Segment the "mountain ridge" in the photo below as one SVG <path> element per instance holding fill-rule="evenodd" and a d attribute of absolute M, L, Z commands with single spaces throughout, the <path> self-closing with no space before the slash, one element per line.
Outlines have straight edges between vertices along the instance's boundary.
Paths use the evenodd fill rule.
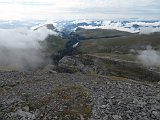
<path fill-rule="evenodd" d="M 124 31 L 132 33 L 141 33 L 143 34 L 155 32 L 159 32 L 160 30 L 160 20 L 153 20 L 135 19 L 126 19 L 108 20 L 89 20 L 86 19 L 82 20 L 70 20 L 52 21 L 48 21 L 50 22 L 44 21 L 35 21 L 37 20 L 29 21 L 1 21 L 0 26 L 0 28 L 5 29 L 10 29 L 18 27 L 27 27 L 31 29 L 35 28 L 49 24 L 51 24 L 58 30 L 56 31 L 68 33 L 75 31 L 77 28 L 92 29 L 113 29 L 121 31 Z"/>

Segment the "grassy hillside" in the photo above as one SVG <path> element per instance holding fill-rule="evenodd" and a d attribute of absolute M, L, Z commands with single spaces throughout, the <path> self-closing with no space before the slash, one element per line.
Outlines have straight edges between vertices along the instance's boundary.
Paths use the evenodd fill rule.
<path fill-rule="evenodd" d="M 56 36 L 51 35 L 47 37 L 46 40 L 41 43 L 41 44 L 44 48 L 44 52 L 48 53 L 49 54 L 55 54 L 59 51 L 64 49 L 66 44 L 67 40 L 60 38 L 62 37 Z"/>
<path fill-rule="evenodd" d="M 155 49 L 160 49 L 160 33 L 152 33 L 154 34 L 144 35 L 135 35 L 122 37 L 112 38 L 99 38 L 92 40 L 94 39 L 88 39 L 80 42 L 80 44 L 77 50 L 82 53 L 115 53 L 129 53 L 131 49 L 139 50 L 143 50 L 147 48 L 145 47 L 149 45 L 151 46 Z"/>
<path fill-rule="evenodd" d="M 75 33 L 79 38 L 79 40 L 93 39 L 102 38 L 112 38 L 117 37 L 126 36 L 135 35 L 128 32 L 126 32 L 115 30 L 100 29 L 87 29 L 79 28 Z"/>

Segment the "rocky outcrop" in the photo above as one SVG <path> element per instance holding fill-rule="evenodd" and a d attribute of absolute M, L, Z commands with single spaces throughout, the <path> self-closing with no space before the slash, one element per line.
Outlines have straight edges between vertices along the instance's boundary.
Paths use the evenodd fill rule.
<path fill-rule="evenodd" d="M 59 62 L 58 67 L 58 71 L 61 72 L 66 72 L 71 73 L 80 72 L 86 74 L 107 74 L 105 70 L 107 70 L 101 65 L 101 61 L 100 63 L 99 59 L 90 59 L 86 58 L 86 59 L 82 57 L 76 56 L 66 56 L 62 58 Z"/>
<path fill-rule="evenodd" d="M 102 57 L 91 55 L 78 55 L 76 56 L 66 56 L 62 58 L 59 62 L 58 69 L 59 72 L 64 72 L 71 73 L 80 72 L 86 74 L 91 74 L 108 75 L 119 76 L 124 77 L 130 79 L 138 80 L 155 81 L 159 81 L 160 79 L 160 75 L 158 72 L 150 70 L 147 68 L 135 62 L 127 61 L 113 58 L 109 57 Z"/>
<path fill-rule="evenodd" d="M 34 31 L 39 29 L 45 27 L 50 30 L 57 31 L 55 27 L 54 28 L 53 24 L 46 24 L 44 25 L 43 25 L 33 29 Z"/>

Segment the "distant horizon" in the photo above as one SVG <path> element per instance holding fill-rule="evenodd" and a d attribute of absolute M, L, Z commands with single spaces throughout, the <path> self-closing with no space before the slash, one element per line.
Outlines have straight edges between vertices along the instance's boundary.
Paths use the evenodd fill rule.
<path fill-rule="evenodd" d="M 151 20 L 156 21 L 160 21 L 160 17 L 159 19 L 157 18 L 158 19 L 154 18 L 111 18 L 101 19 L 99 18 L 95 19 L 97 18 L 93 19 L 85 18 L 87 19 L 83 18 L 80 18 L 82 19 L 54 19 L 50 20 L 42 19 L 0 19 L 0 21 L 5 21 L 3 22 L 7 21 L 11 21 L 9 22 L 16 21 L 31 21 L 29 22 L 34 21 L 44 21 L 49 22 L 64 21 L 70 21 L 81 20 L 96 21 L 101 21 L 108 20 L 106 21 L 112 20 L 112 21 L 116 20 L 114 21 L 119 20 L 123 20 L 121 21 L 125 20 L 124 21 L 126 20 L 131 21 L 129 20 L 133 21 L 131 20 L 135 21 L 133 20 L 138 21 L 144 21 L 142 20 L 147 21 L 153 21 Z"/>
<path fill-rule="evenodd" d="M 148 19 L 160 19 L 160 1 L 158 0 L 109 0 L 111 1 L 105 0 L 66 0 L 24 0 L 0 0 L 0 20 L 63 20 L 84 19 L 116 19 L 123 18 L 127 19 L 131 18 Z"/>
<path fill-rule="evenodd" d="M 138 17 L 136 18 L 137 17 L 133 18 L 132 17 L 130 18 L 131 17 L 125 18 L 121 17 L 123 18 L 119 17 L 121 18 L 109 18 L 105 17 L 107 18 L 76 18 L 78 19 L 74 18 L 76 19 L 72 18 L 68 19 L 70 18 L 66 19 L 68 18 L 64 19 L 66 18 L 62 19 L 63 18 L 52 19 L 31 19 L 27 18 L 23 19 L 0 19 L 0 21 L 66 21 L 81 20 L 160 20 L 160 17 L 154 18 L 151 17 L 149 18 Z"/>

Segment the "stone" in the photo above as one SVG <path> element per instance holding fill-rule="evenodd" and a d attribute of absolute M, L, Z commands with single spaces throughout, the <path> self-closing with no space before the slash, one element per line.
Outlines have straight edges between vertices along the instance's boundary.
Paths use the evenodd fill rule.
<path fill-rule="evenodd" d="M 108 120 L 108 116 L 106 114 L 103 118 L 103 120 Z"/>
<path fill-rule="evenodd" d="M 133 103 L 136 104 L 141 107 L 145 106 L 147 103 L 145 101 L 139 100 L 138 100 L 134 98 Z"/>
<path fill-rule="evenodd" d="M 24 107 L 23 108 L 24 111 L 29 112 L 29 106 L 26 106 Z"/>
<path fill-rule="evenodd" d="M 160 106 L 154 106 L 155 109 L 160 111 Z"/>
<path fill-rule="evenodd" d="M 156 97 L 156 101 L 160 103 L 160 95 L 159 93 Z"/>
<path fill-rule="evenodd" d="M 114 120 L 122 120 L 122 117 L 118 115 L 113 115 L 112 118 L 113 116 Z"/>
<path fill-rule="evenodd" d="M 80 119 L 83 120 L 84 120 L 84 119 L 83 115 L 80 115 Z"/>
<path fill-rule="evenodd" d="M 100 106 L 101 109 L 103 109 L 107 108 L 107 105 L 104 105 Z"/>
<path fill-rule="evenodd" d="M 114 99 L 115 97 L 116 96 L 111 96 L 110 99 Z"/>
<path fill-rule="evenodd" d="M 16 111 L 16 112 L 11 114 L 11 117 L 19 116 L 23 119 L 20 120 L 33 120 L 35 119 L 35 115 L 29 112 L 21 111 L 23 110 L 20 110 Z M 26 118 L 27 118 L 28 119 L 26 119 Z"/>
<path fill-rule="evenodd" d="M 156 111 L 152 111 L 152 115 L 154 115 L 156 119 L 160 120 L 160 112 Z"/>

